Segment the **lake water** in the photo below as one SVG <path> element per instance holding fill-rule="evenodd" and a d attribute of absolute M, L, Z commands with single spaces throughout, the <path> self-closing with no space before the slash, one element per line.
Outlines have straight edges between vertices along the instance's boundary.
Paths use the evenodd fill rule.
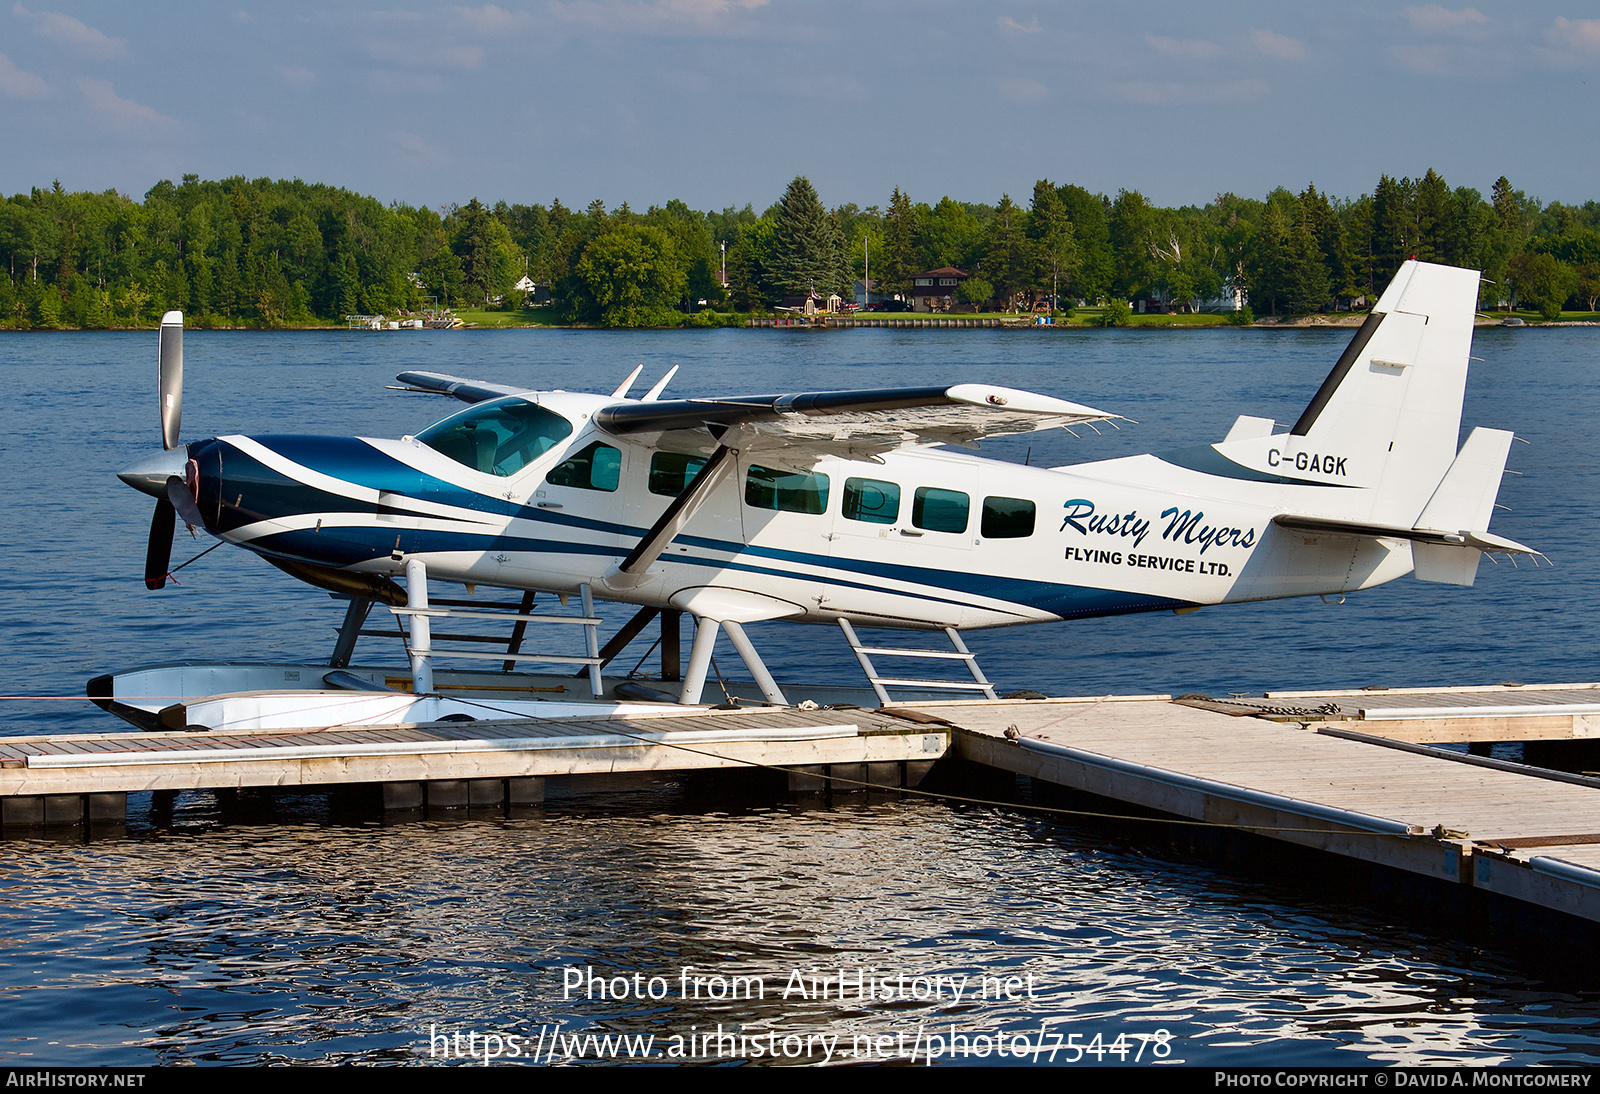
<path fill-rule="evenodd" d="M 1380 912 L 1339 903 L 1291 875 L 1265 877 L 1183 855 L 1154 837 L 1000 809 L 911 800 L 816 808 L 768 801 L 734 809 L 671 783 L 563 799 L 524 815 L 393 824 L 341 812 L 322 796 L 252 801 L 225 816 L 209 795 L 184 795 L 170 821 L 155 821 L 136 795 L 125 839 L 12 838 L 0 843 L 0 1053 L 8 1063 L 383 1062 L 439 1058 L 442 1034 L 525 1036 L 524 1055 L 548 1032 L 655 1036 L 651 1051 L 718 1058 L 694 1037 L 742 1032 L 723 1055 L 823 1062 L 826 1052 L 928 1053 L 931 1037 L 966 1037 L 959 1062 L 1016 1062 L 1006 1053 L 1102 1038 L 1159 1060 L 1201 1065 L 1600 1061 L 1594 994 L 1544 980 L 1515 960 Z M 985 443 L 986 455 L 1053 465 L 1220 440 L 1240 412 L 1293 421 L 1343 347 L 1349 332 L 866 331 L 187 333 L 184 437 L 247 432 L 410 433 L 459 404 L 382 388 L 406 368 L 538 386 L 607 391 L 641 361 L 645 382 L 681 363 L 670 394 L 697 395 L 985 380 L 1073 399 L 1136 419 L 1119 431 L 1047 434 Z M 1595 680 L 1592 622 L 1600 608 L 1599 330 L 1480 331 L 1463 422 L 1518 431 L 1494 530 L 1548 552 L 1553 568 L 1483 564 L 1472 590 L 1402 580 L 1331 606 L 1314 599 L 976 633 L 968 639 L 999 686 L 1075 694 Z M 60 699 L 5 700 L 0 733 L 79 732 L 122 728 L 77 697 L 87 677 L 131 665 L 181 659 L 324 659 L 340 606 L 243 552 L 220 549 L 179 574 L 180 586 L 149 594 L 140 580 L 150 505 L 113 473 L 157 446 L 153 333 L 0 335 L 0 433 L 12 504 L 0 531 L 0 645 L 13 669 L 7 693 Z M 856 679 L 854 658 L 830 628 L 751 627 L 779 675 Z M 872 998 L 802 997 L 790 975 L 843 970 L 881 988 Z M 563 985 L 580 969 L 639 978 L 622 999 L 592 999 Z M 718 975 L 766 988 L 765 1000 L 711 999 Z M 179 539 L 175 563 L 208 545 Z"/>

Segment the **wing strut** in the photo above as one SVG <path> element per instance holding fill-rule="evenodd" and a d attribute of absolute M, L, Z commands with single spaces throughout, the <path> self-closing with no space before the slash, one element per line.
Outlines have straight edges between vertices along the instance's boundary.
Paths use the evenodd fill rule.
<path fill-rule="evenodd" d="M 684 490 L 668 507 L 625 559 L 604 578 L 608 585 L 625 588 L 637 584 L 644 579 L 649 568 L 684 527 L 702 503 L 735 467 L 737 451 L 720 442 L 717 448 Z"/>

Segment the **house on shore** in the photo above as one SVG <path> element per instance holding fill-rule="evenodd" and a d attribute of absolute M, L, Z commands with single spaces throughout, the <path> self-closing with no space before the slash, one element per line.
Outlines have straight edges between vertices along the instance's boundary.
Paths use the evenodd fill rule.
<path fill-rule="evenodd" d="M 913 278 L 907 298 L 916 312 L 940 312 L 950 310 L 954 303 L 958 286 L 971 276 L 967 271 L 947 266 L 917 274 Z"/>

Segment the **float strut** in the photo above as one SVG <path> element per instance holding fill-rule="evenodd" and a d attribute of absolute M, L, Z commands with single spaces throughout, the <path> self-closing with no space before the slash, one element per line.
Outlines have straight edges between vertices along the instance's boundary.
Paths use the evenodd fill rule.
<path fill-rule="evenodd" d="M 680 704 L 689 705 L 698 704 L 701 700 L 701 694 L 709 667 L 719 627 L 719 621 L 703 617 L 699 619 L 679 700 Z"/>
<path fill-rule="evenodd" d="M 591 622 L 583 627 L 585 633 L 587 657 L 591 659 L 588 669 L 592 697 L 596 700 L 602 699 L 603 691 L 597 624 Z M 592 592 L 590 584 L 584 583 L 579 586 L 582 609 L 585 618 L 594 619 L 594 612 Z"/>
<path fill-rule="evenodd" d="M 428 606 L 427 580 L 425 564 L 420 558 L 407 558 L 405 565 L 407 593 L 407 606 L 414 612 L 408 616 L 408 650 L 413 679 L 413 694 L 428 695 L 434 692 L 433 673 L 431 661 L 430 617 L 425 613 Z"/>
<path fill-rule="evenodd" d="M 336 645 L 329 663 L 329 668 L 348 668 L 362 626 L 364 625 L 373 603 L 371 599 L 359 597 L 351 597 L 343 622 L 339 630 Z"/>
<path fill-rule="evenodd" d="M 770 674 L 740 623 L 729 620 L 722 623 L 729 637 L 764 696 L 768 703 L 779 706 L 789 706 L 788 702 L 775 681 Z"/>

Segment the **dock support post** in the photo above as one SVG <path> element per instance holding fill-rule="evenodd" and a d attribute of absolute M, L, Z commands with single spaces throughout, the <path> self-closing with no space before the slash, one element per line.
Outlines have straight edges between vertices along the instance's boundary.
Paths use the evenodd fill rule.
<path fill-rule="evenodd" d="M 414 810 L 421 809 L 424 804 L 424 794 L 422 782 L 412 781 L 410 782 L 386 782 L 381 785 L 382 806 L 385 811 Z"/>
<path fill-rule="evenodd" d="M 406 560 L 407 605 L 415 614 L 408 615 L 408 651 L 413 679 L 413 694 L 428 695 L 434 692 L 433 674 L 430 655 L 431 643 L 429 617 L 424 613 L 428 607 L 426 564 L 419 558 L 412 557 Z"/>
<path fill-rule="evenodd" d="M 39 825 L 44 823 L 44 798 L 36 796 L 8 796 L 0 800 L 0 823 L 7 827 L 23 825 Z"/>
<path fill-rule="evenodd" d="M 680 652 L 682 611 L 670 609 L 664 609 L 661 614 L 661 678 L 664 682 L 681 680 L 681 657 Z"/>
<path fill-rule="evenodd" d="M 778 706 L 788 706 L 789 704 L 739 622 L 729 620 L 722 623 L 732 643 L 768 702 Z"/>
<path fill-rule="evenodd" d="M 120 792 L 98 792 L 87 794 L 86 799 L 87 820 L 92 823 L 116 823 L 125 822 L 127 810 L 127 794 Z"/>
<path fill-rule="evenodd" d="M 540 776 L 519 776 L 508 779 L 509 803 L 513 806 L 521 806 L 541 804 L 545 801 L 545 778 Z"/>
<path fill-rule="evenodd" d="M 691 650 L 688 668 L 679 697 L 679 704 L 690 705 L 699 704 L 720 624 L 718 620 L 701 616 Z"/>
<path fill-rule="evenodd" d="M 827 788 L 825 765 L 807 765 L 787 769 L 788 789 L 789 793 L 804 793 L 823 794 Z"/>
<path fill-rule="evenodd" d="M 334 651 L 328 663 L 330 668 L 348 668 L 353 654 L 353 650 L 359 636 L 360 629 L 364 625 L 373 603 L 371 599 L 354 597 L 349 602 L 344 619 L 340 627 Z"/>
<path fill-rule="evenodd" d="M 600 655 L 597 626 L 591 623 L 584 626 L 587 654 L 589 658 L 599 659 Z M 600 665 L 597 659 L 595 663 L 590 664 L 588 672 L 593 699 L 598 700 L 602 698 L 603 690 Z M 579 584 L 582 609 L 585 617 L 592 620 L 594 616 L 592 589 L 588 583 Z"/>

